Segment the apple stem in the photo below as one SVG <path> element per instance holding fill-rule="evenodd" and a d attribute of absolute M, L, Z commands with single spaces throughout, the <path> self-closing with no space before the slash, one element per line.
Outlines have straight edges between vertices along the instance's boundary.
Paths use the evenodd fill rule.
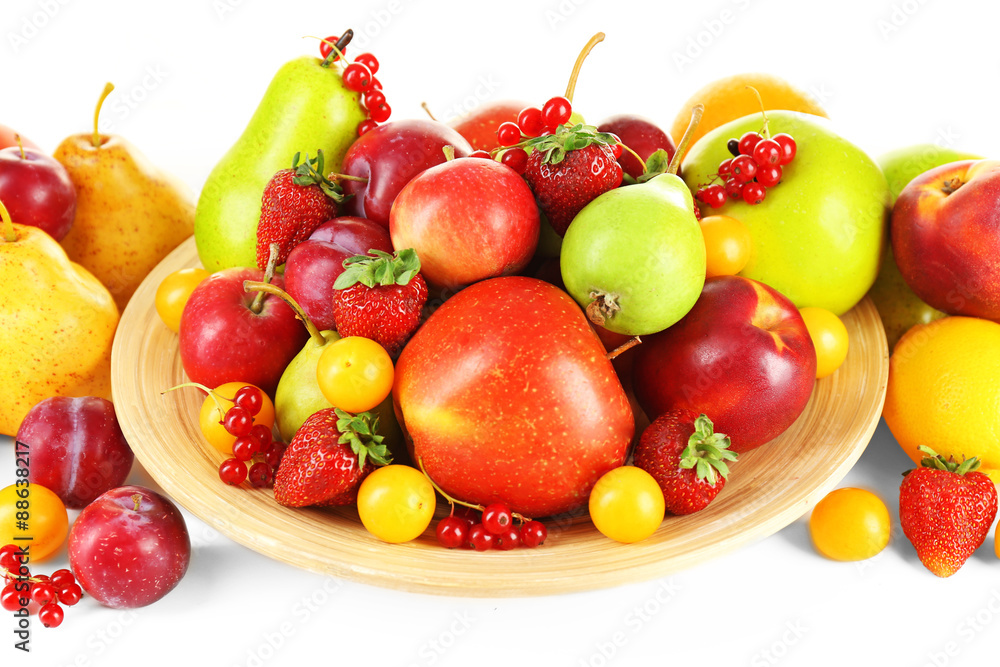
<path fill-rule="evenodd" d="M 195 387 L 200 389 L 213 399 L 221 416 L 225 414 L 226 410 L 219 400 L 218 396 L 214 390 L 200 383 L 194 382 L 187 382 L 169 388 L 161 392 L 161 395 L 181 388 L 190 387 Z"/>
<path fill-rule="evenodd" d="M 692 107 L 692 113 L 690 122 L 676 148 L 675 153 L 668 166 L 666 173 L 676 175 L 680 167 L 680 163 L 693 136 L 694 132 L 701 120 L 704 110 L 704 105 L 699 104 Z"/>
<path fill-rule="evenodd" d="M 764 123 L 761 134 L 766 139 L 770 139 L 770 136 L 768 126 L 768 121 L 760 93 L 755 87 L 748 85 L 745 87 L 753 92 L 756 97 L 761 110 L 762 115 L 764 119 Z"/>
<path fill-rule="evenodd" d="M 99 116 L 104 102 L 110 93 L 115 89 L 113 83 L 107 82 L 99 98 L 94 115 L 94 131 L 92 139 L 93 145 L 95 148 L 99 148 L 101 144 L 101 136 L 98 127 Z"/>
<path fill-rule="evenodd" d="M 16 142 L 19 148 L 20 152 L 21 159 L 24 160 L 26 159 L 26 155 L 24 149 L 21 137 L 18 133 L 15 133 L 14 136 Z"/>
<path fill-rule="evenodd" d="M 964 183 L 962 182 L 960 178 L 955 177 L 946 181 L 942 185 L 941 190 L 947 195 L 951 194 L 958 190 Z"/>
<path fill-rule="evenodd" d="M 565 95 L 566 99 L 572 102 L 577 80 L 584 61 L 594 47 L 599 43 L 604 40 L 605 36 L 604 32 L 598 32 L 592 37 L 583 48 L 577 58 L 572 71 L 566 90 Z"/>
<path fill-rule="evenodd" d="M 442 149 L 447 163 L 455 159 L 455 150 L 453 146 L 449 145 L 442 146 Z"/>
<path fill-rule="evenodd" d="M 264 283 L 270 283 L 273 278 L 277 265 L 277 259 L 279 248 L 278 243 L 271 243 L 269 247 L 269 258 L 266 266 L 264 278 Z M 250 306 L 250 310 L 255 314 L 259 314 L 262 310 L 265 291 L 258 291 L 253 301 Z"/>
<path fill-rule="evenodd" d="M 426 471 L 421 457 L 417 457 L 418 467 L 434 488 L 451 506 L 451 510 L 453 515 L 455 505 L 458 504 L 481 512 L 485 510 L 485 506 L 478 504 L 462 501 L 455 498 L 446 493 L 430 476 Z M 512 516 L 516 519 L 524 523 L 532 519 L 516 512 L 512 512 Z"/>
<path fill-rule="evenodd" d="M 5 242 L 14 242 L 18 240 L 18 236 L 13 224 L 10 214 L 4 204 L 0 200 L 0 220 L 3 224 Z"/>
<path fill-rule="evenodd" d="M 245 291 L 252 291 L 265 292 L 282 299 L 295 313 L 298 319 L 303 322 L 310 336 L 319 347 L 325 345 L 328 341 L 310 319 L 300 305 L 287 292 L 276 286 L 266 282 L 246 280 L 243 284 Z"/>
<path fill-rule="evenodd" d="M 426 101 L 421 103 L 421 107 L 433 122 L 438 120 L 431 111 Z"/>
<path fill-rule="evenodd" d="M 609 361 L 614 359 L 621 354 L 634 347 L 642 342 L 639 336 L 635 336 L 610 352 L 605 356 Z"/>

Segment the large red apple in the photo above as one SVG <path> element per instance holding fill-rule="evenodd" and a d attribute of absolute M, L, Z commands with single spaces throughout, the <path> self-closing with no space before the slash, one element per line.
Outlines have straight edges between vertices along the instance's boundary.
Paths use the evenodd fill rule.
<path fill-rule="evenodd" d="M 580 309 L 566 293 L 551 285 L 533 278 L 513 276 L 483 280 L 458 293 L 436 310 L 405 347 L 396 365 L 393 401 L 416 460 L 421 460 L 431 478 L 450 494 L 462 500 L 479 503 L 506 502 L 515 511 L 531 516 L 543 516 L 563 512 L 586 504 L 590 490 L 601 475 L 623 463 L 634 429 L 632 412 L 623 389 L 600 341 Z"/>
<path fill-rule="evenodd" d="M 409 182 L 399 194 L 390 214 L 390 235 L 394 249 L 414 248 L 421 263 L 421 271 L 426 280 L 437 286 L 455 288 L 488 278 L 516 273 L 526 266 L 534 254 L 539 239 L 540 215 L 531 191 L 521 176 L 505 165 L 492 160 L 473 158 L 453 160 L 426 170 Z"/>
<path fill-rule="evenodd" d="M 503 100 L 481 104 L 467 114 L 449 122 L 449 125 L 465 138 L 474 149 L 489 151 L 499 147 L 496 133 L 498 126 L 504 122 L 516 122 L 519 112 L 523 109 L 532 105 L 525 102 L 508 100 Z"/>
<path fill-rule="evenodd" d="M 638 346 L 633 369 L 634 387 L 639 403 L 651 421 L 669 409 L 686 408 L 705 414 L 714 422 L 716 431 L 730 435 L 733 451 L 744 452 L 766 443 L 784 432 L 798 417 L 808 402 L 815 382 L 816 358 L 814 346 L 799 311 L 786 297 L 765 284 L 739 276 L 721 276 L 706 281 L 699 300 L 684 318 L 666 330 L 648 337 Z"/>
<path fill-rule="evenodd" d="M 932 307 L 950 314 L 971 316 L 1000 321 L 1000 185 L 1000 160 L 964 160 L 934 168 L 913 179 L 901 192 L 893 209 L 891 224 L 892 250 L 903 278 L 917 296 Z"/>

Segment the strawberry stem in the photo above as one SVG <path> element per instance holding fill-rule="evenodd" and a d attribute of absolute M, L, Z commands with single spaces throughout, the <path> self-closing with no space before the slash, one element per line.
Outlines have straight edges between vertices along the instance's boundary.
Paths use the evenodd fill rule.
<path fill-rule="evenodd" d="M 270 283 L 273 278 L 276 269 L 277 259 L 279 251 L 279 246 L 276 242 L 269 245 L 269 259 L 265 270 L 264 283 Z M 250 306 L 250 310 L 255 314 L 259 314 L 262 310 L 265 291 L 258 291 L 253 301 Z"/>
<path fill-rule="evenodd" d="M 3 234 L 5 242 L 14 242 L 18 240 L 18 236 L 13 224 L 12 219 L 5 205 L 0 200 L 0 221 L 2 221 L 4 233 Z"/>
<path fill-rule="evenodd" d="M 271 294 L 280 298 L 295 312 L 297 318 L 302 321 L 314 342 L 321 347 L 325 345 L 328 341 L 310 319 L 300 305 L 286 292 L 280 288 L 269 283 L 256 281 L 247 280 L 242 283 L 246 291 L 256 291 Z"/>
<path fill-rule="evenodd" d="M 604 32 L 598 32 L 592 37 L 582 49 L 575 62 L 566 90 L 565 95 L 566 99 L 572 103 L 575 91 L 576 83 L 584 61 L 596 44 L 604 40 L 605 36 Z"/>
<path fill-rule="evenodd" d="M 115 88 L 113 84 L 109 82 L 107 82 L 99 98 L 94 115 L 94 129 L 92 139 L 93 146 L 98 149 L 101 144 L 101 138 L 98 127 L 99 116 L 104 102 L 108 96 Z"/>
<path fill-rule="evenodd" d="M 691 119 L 688 126 L 677 147 L 673 157 L 668 166 L 666 173 L 676 175 L 680 167 L 681 160 L 684 155 L 704 112 L 704 105 L 698 104 L 693 107 Z"/>

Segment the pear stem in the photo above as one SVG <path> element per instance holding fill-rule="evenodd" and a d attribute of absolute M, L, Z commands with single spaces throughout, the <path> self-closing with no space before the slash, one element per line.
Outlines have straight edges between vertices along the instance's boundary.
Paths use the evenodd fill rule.
<path fill-rule="evenodd" d="M 270 283 L 273 277 L 277 267 L 277 259 L 279 248 L 278 243 L 271 243 L 269 247 L 269 258 L 266 266 L 264 278 L 264 283 Z M 253 301 L 250 306 L 250 310 L 255 314 L 259 314 L 262 310 L 265 291 L 258 291 Z"/>
<path fill-rule="evenodd" d="M 24 149 L 21 137 L 18 133 L 15 133 L 14 136 L 16 142 L 19 148 L 20 152 L 21 159 L 24 160 L 26 159 L 26 155 Z"/>
<path fill-rule="evenodd" d="M 101 137 L 98 128 L 99 115 L 104 102 L 110 93 L 115 89 L 113 83 L 107 82 L 99 98 L 94 115 L 94 129 L 92 141 L 95 148 L 99 148 L 101 144 Z"/>
<path fill-rule="evenodd" d="M 323 346 L 328 342 L 298 303 L 286 292 L 280 288 L 269 283 L 256 281 L 247 280 L 243 282 L 244 290 L 271 294 L 280 298 L 295 312 L 296 316 L 305 326 L 310 336 L 318 346 Z"/>
<path fill-rule="evenodd" d="M 14 242 L 18 240 L 18 236 L 13 224 L 11 217 L 7 209 L 0 200 L 0 220 L 2 220 L 4 232 L 4 238 L 5 242 Z"/>
<path fill-rule="evenodd" d="M 692 113 L 690 122 L 685 132 L 677 146 L 675 153 L 668 166 L 667 173 L 676 175 L 680 167 L 680 162 L 684 155 L 704 112 L 704 105 L 699 104 L 692 107 Z"/>
<path fill-rule="evenodd" d="M 421 107 L 429 117 L 433 121 L 437 121 L 437 119 L 431 111 L 426 101 L 421 103 Z"/>
<path fill-rule="evenodd" d="M 769 129 L 768 128 L 768 121 L 760 93 L 755 87 L 748 85 L 745 87 L 753 92 L 757 99 L 764 121 L 763 129 L 761 133 L 765 139 L 770 139 Z"/>
<path fill-rule="evenodd" d="M 614 359 L 621 354 L 642 342 L 639 336 L 635 336 L 605 355 L 609 361 Z"/>
<path fill-rule="evenodd" d="M 578 56 L 573 68 L 566 90 L 565 95 L 566 99 L 572 102 L 577 80 L 584 61 L 594 46 L 604 40 L 605 36 L 604 32 L 598 32 L 591 38 L 583 48 Z"/>

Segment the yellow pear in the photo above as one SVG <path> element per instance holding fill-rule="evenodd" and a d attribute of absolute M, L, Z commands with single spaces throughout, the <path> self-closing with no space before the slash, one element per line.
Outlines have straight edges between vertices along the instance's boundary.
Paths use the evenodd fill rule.
<path fill-rule="evenodd" d="M 123 310 L 131 296 L 144 278 L 165 256 L 193 233 L 195 208 L 193 195 L 182 183 L 158 170 L 137 148 L 120 136 L 99 134 L 97 122 L 103 100 L 114 87 L 108 84 L 98 104 L 93 134 L 73 135 L 64 140 L 53 155 L 67 170 L 77 192 L 77 210 L 73 228 L 61 242 L 69 258 L 87 268 L 110 290 L 119 309 Z"/>
<path fill-rule="evenodd" d="M 0 202 L 0 285 L 4 286 L 0 294 L 0 434 L 14 436 L 30 408 L 43 399 L 54 396 L 96 396 L 111 399 L 110 362 L 112 343 L 119 318 L 119 312 L 109 291 L 86 269 L 70 261 L 62 247 L 45 232 L 35 227 L 13 223 Z"/>

